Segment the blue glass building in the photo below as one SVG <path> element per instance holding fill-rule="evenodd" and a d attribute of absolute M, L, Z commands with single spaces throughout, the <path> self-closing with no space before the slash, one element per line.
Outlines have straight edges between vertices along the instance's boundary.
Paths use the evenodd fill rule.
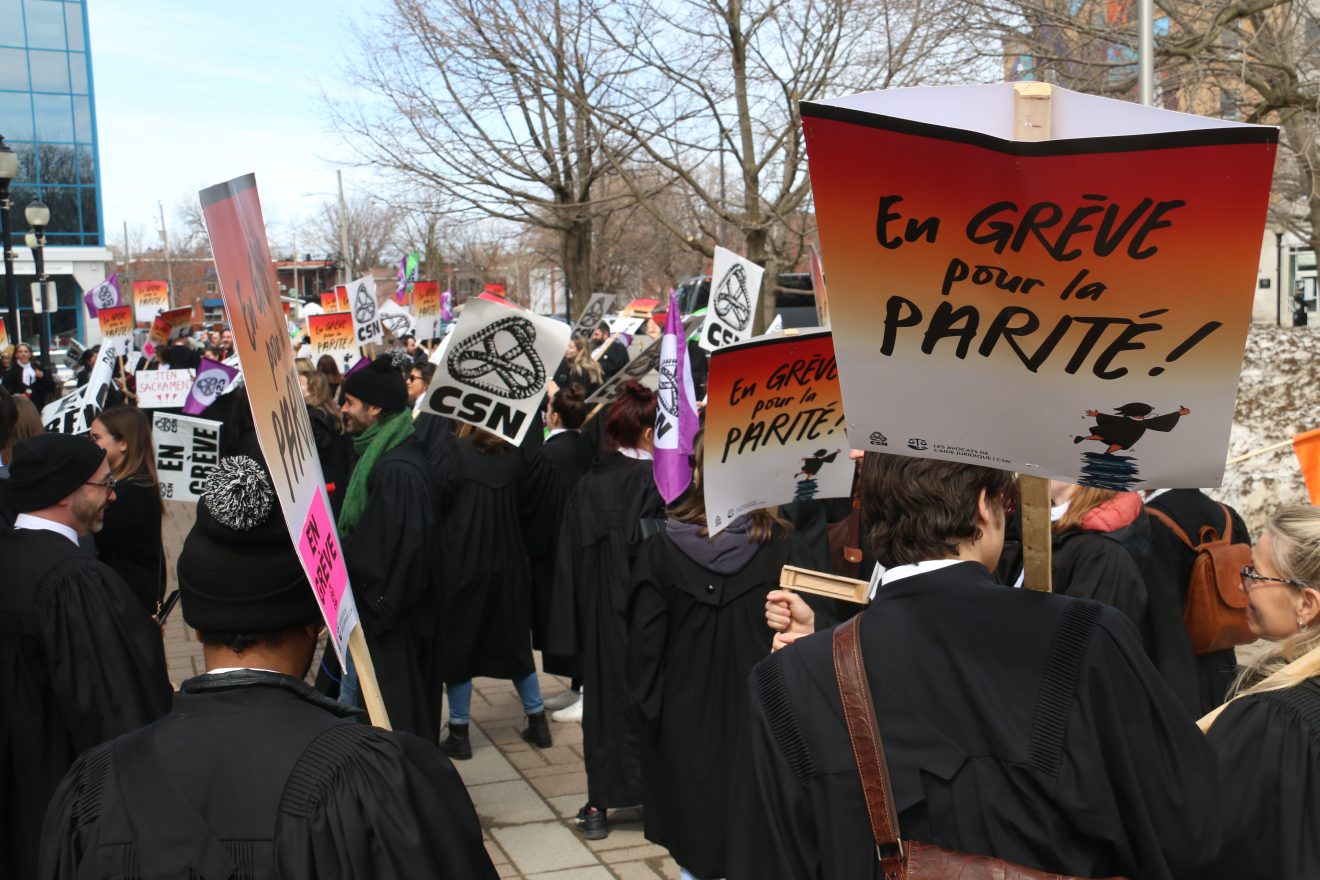
<path fill-rule="evenodd" d="M 110 254 L 104 247 L 95 109 L 87 14 L 84 0 L 0 0 L 0 133 L 19 158 L 19 172 L 11 187 L 11 227 L 15 239 L 23 337 L 31 342 L 37 336 L 28 288 L 35 269 L 22 241 L 28 227 L 22 212 L 29 201 L 39 197 L 51 211 L 46 253 L 47 273 L 57 283 L 60 309 L 52 316 L 52 330 L 59 348 L 59 336 L 82 335 L 84 315 L 80 299 L 82 289 L 102 280 Z"/>

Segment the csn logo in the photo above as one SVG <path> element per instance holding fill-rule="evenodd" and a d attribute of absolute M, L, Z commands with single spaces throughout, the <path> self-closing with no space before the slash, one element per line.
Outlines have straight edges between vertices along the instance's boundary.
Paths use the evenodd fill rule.
<path fill-rule="evenodd" d="M 888 446 L 888 438 L 882 433 L 878 431 L 870 433 L 869 440 L 871 445 L 884 447 Z"/>
<path fill-rule="evenodd" d="M 908 441 L 909 448 L 918 451 L 924 451 L 929 447 L 926 440 L 918 438 L 910 438 Z"/>

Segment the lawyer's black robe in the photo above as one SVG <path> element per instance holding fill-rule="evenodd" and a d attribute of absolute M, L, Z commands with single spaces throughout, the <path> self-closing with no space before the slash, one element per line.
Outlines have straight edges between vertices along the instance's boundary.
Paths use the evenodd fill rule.
<path fill-rule="evenodd" d="M 1237 673 L 1236 653 L 1232 648 L 1204 654 L 1194 654 L 1183 620 L 1183 609 L 1190 573 L 1197 556 L 1161 521 L 1151 516 L 1151 553 L 1142 570 L 1150 596 L 1150 614 L 1154 643 L 1150 652 L 1153 661 L 1192 715 L 1198 718 L 1222 704 Z M 1165 513 L 1179 525 L 1194 543 L 1198 541 L 1202 525 L 1212 525 L 1218 534 L 1224 527 L 1224 513 L 1218 503 L 1197 489 L 1178 489 L 1161 493 L 1147 502 L 1147 506 Z M 1250 544 L 1250 537 L 1242 518 L 1230 507 L 1233 543 Z"/>
<path fill-rule="evenodd" d="M 883 585 L 862 618 L 861 641 L 903 837 L 1066 874 L 1091 877 L 1119 875 L 1146 880 L 1194 876 L 1218 851 L 1220 827 L 1214 752 L 1144 655 L 1135 630 L 1121 613 L 1097 603 L 997 586 L 982 565 L 966 562 Z M 817 877 L 850 879 L 881 876 L 853 754 L 842 717 L 831 652 L 832 630 L 801 639 L 757 666 L 752 673 L 748 736 L 738 753 L 728 866 L 730 880 Z"/>
<path fill-rule="evenodd" d="M 517 680 L 535 671 L 531 647 L 532 580 L 524 537 L 526 512 L 537 507 L 535 468 L 546 466 L 516 447 L 485 453 L 479 452 L 471 435 L 452 441 L 450 451 L 451 481 L 448 487 L 444 541 L 451 550 L 445 557 L 445 609 L 441 619 L 444 682 L 461 683 L 478 676 Z"/>
<path fill-rule="evenodd" d="M 126 583 L 108 567 L 82 551 L 64 536 L 48 531 L 14 530 L 0 533 L 0 558 L 5 566 L 0 591 L 0 878 L 25 878 L 35 875 L 41 818 L 58 783 L 78 755 L 89 748 L 154 720 L 169 709 L 170 690 L 160 632 Z"/>
<path fill-rule="evenodd" d="M 547 466 L 536 469 L 542 481 L 541 491 L 537 492 L 539 503 L 528 514 L 526 540 L 533 581 L 532 641 L 534 649 L 543 651 L 542 666 L 547 673 L 577 677 L 579 669 L 573 658 L 545 653 L 555 572 L 560 529 L 572 489 L 590 469 L 594 456 L 593 443 L 576 430 L 566 430 L 549 438 L 530 455 L 541 457 Z"/>
<path fill-rule="evenodd" d="M 1224 711 L 1206 734 L 1219 756 L 1220 790 L 1219 804 L 1224 823 L 1223 846 L 1213 868 L 1206 873 L 1206 879 L 1269 878 L 1273 880 L 1312 880 L 1320 876 L 1320 682 L 1313 678 L 1291 688 L 1241 698 Z"/>
<path fill-rule="evenodd" d="M 627 610 L 632 581 L 632 567 L 641 543 L 640 520 L 663 516 L 663 503 L 654 484 L 652 463 L 615 452 L 600 456 L 572 492 L 560 535 L 548 646 L 550 653 L 576 655 L 581 663 L 584 695 L 583 744 L 590 802 L 602 808 L 636 805 L 642 801 L 636 706 L 627 688 L 625 669 L 628 646 Z"/>
<path fill-rule="evenodd" d="M 734 755 L 746 715 L 746 680 L 752 666 L 769 655 L 772 633 L 765 624 L 765 595 L 778 587 L 783 565 L 808 566 L 812 552 L 793 534 L 762 545 L 739 572 L 727 576 L 710 571 L 688 557 L 662 533 L 644 542 L 634 568 L 635 591 L 629 613 L 628 684 L 640 710 L 645 837 L 668 849 L 678 864 L 700 878 L 725 877 L 728 814 L 741 800 L 732 786 Z"/>
<path fill-rule="evenodd" d="M 439 748 L 406 733 L 391 733 L 353 722 L 347 711 L 295 679 L 273 673 L 245 670 L 189 679 L 175 700 L 174 710 L 156 724 L 85 754 L 65 778 L 47 817 L 42 850 L 42 880 L 125 877 L 346 878 L 493 878 L 497 875 L 482 844 L 479 823 L 461 780 Z"/>
<path fill-rule="evenodd" d="M 130 479 L 118 483 L 115 500 L 106 508 L 102 529 L 93 536 L 98 558 L 117 572 L 132 589 L 148 615 L 154 614 L 164 592 L 166 577 L 162 539 L 162 511 L 159 489 Z"/>
<path fill-rule="evenodd" d="M 1149 430 L 1168 432 L 1175 428 L 1181 415 L 1176 411 L 1152 418 L 1138 419 L 1123 416 L 1100 413 L 1095 417 L 1097 423 L 1089 429 L 1091 435 L 1101 438 L 1106 442 L 1124 449 L 1130 449 Z"/>
<path fill-rule="evenodd" d="M 1143 645 L 1147 643 L 1147 591 L 1141 571 L 1131 553 L 1117 540 L 1105 534 L 1092 531 L 1073 531 L 1054 536 L 1052 559 L 1053 591 L 1059 594 L 1098 601 L 1117 609 L 1130 619 L 1142 635 Z"/>
<path fill-rule="evenodd" d="M 442 532 L 438 491 L 431 478 L 423 452 L 415 438 L 411 437 L 380 457 L 368 478 L 366 507 L 354 530 L 343 537 L 343 552 L 373 664 L 392 727 L 435 742 L 439 735 L 442 693 L 437 668 L 436 623 L 441 600 L 442 568 Z"/>

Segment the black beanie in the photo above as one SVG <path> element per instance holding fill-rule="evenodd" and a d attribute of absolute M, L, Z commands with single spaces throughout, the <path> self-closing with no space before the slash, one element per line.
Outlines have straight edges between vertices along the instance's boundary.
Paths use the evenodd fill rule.
<path fill-rule="evenodd" d="M 398 413 L 407 407 L 407 388 L 401 372 L 390 355 L 384 353 L 368 364 L 345 377 L 342 387 L 343 393 L 357 398 L 365 404 L 377 406 L 387 413 Z"/>
<path fill-rule="evenodd" d="M 13 448 L 8 487 L 17 511 L 25 513 L 47 508 L 70 495 L 93 476 L 105 458 L 106 452 L 87 436 L 56 433 L 43 433 L 19 441 Z"/>
<path fill-rule="evenodd" d="M 206 481 L 193 528 L 187 536 L 177 566 L 182 612 L 186 624 L 204 632 L 247 633 L 288 629 L 314 623 L 322 616 L 284 523 L 270 478 L 262 465 L 246 455 L 222 458 Z"/>

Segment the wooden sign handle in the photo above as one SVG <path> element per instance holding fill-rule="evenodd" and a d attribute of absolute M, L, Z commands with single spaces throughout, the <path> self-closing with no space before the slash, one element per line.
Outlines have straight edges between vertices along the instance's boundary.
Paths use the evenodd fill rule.
<path fill-rule="evenodd" d="M 372 724 L 381 729 L 392 730 L 387 711 L 380 690 L 373 663 L 360 623 L 350 634 L 349 649 L 354 665 L 365 706 Z"/>
<path fill-rule="evenodd" d="M 1048 479 L 1029 475 L 1019 475 L 1024 576 L 1024 586 L 1030 589 L 1048 592 L 1052 591 L 1052 535 L 1050 487 Z M 1037 82 L 1014 83 L 1014 140 L 1032 142 L 1048 140 L 1051 136 L 1051 102 L 1052 86 Z"/>

